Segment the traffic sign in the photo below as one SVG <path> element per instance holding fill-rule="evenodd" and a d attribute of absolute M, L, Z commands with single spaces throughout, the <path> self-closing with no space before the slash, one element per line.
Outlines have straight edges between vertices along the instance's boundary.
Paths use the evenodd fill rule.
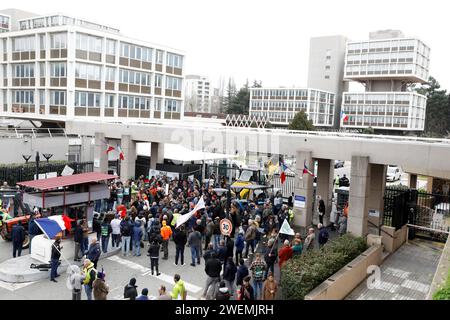
<path fill-rule="evenodd" d="M 220 222 L 220 230 L 222 234 L 222 235 L 226 236 L 230 236 L 232 232 L 232 222 L 228 219 L 222 219 Z"/>

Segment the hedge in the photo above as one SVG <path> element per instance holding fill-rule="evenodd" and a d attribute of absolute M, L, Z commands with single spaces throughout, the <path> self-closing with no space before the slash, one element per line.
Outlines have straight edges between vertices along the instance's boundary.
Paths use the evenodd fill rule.
<path fill-rule="evenodd" d="M 283 299 L 288 300 L 303 300 L 307 294 L 320 284 L 358 256 L 367 249 L 367 245 L 364 239 L 359 237 L 357 238 L 346 234 L 329 242 L 319 250 L 314 250 L 303 255 L 291 258 L 282 268 L 281 277 L 281 283 Z"/>
<path fill-rule="evenodd" d="M 433 300 L 450 300 L 450 269 L 449 271 L 445 285 L 438 290 L 433 294 Z"/>

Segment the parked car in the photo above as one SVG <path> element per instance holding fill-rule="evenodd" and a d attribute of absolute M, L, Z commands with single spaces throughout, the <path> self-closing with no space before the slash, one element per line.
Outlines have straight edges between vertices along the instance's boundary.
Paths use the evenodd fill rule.
<path fill-rule="evenodd" d="M 341 160 L 334 160 L 334 168 L 339 168 L 344 167 L 345 163 L 345 161 Z"/>
<path fill-rule="evenodd" d="M 401 170 L 398 166 L 390 165 L 389 165 L 387 169 L 386 180 L 386 181 L 391 182 L 393 182 L 401 179 Z"/>

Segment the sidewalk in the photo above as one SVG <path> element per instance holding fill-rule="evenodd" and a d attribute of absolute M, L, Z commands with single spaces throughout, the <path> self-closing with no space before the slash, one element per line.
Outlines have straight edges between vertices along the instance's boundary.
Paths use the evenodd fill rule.
<path fill-rule="evenodd" d="M 30 269 L 31 264 L 40 264 L 43 263 L 30 257 L 32 256 L 28 254 L 20 257 L 8 259 L 0 264 L 0 281 L 12 283 L 19 283 L 30 282 L 48 278 L 50 274 L 50 270 L 46 271 L 41 271 L 37 269 Z M 74 262 L 74 242 L 72 238 L 68 239 L 62 240 L 61 244 L 62 248 L 61 252 L 70 264 L 81 266 L 81 262 Z M 120 252 L 120 248 L 111 249 L 111 238 L 108 247 L 108 251 L 106 254 L 102 253 L 100 259 L 106 258 Z M 67 263 L 61 256 L 61 264 L 58 269 L 58 273 L 62 273 L 66 271 L 68 267 Z M 89 235 L 89 241 L 97 235 L 93 233 Z"/>

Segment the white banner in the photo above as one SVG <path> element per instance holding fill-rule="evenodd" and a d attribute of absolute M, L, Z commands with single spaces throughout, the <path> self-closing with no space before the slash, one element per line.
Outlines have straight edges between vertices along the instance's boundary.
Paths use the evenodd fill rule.
<path fill-rule="evenodd" d="M 151 169 L 149 171 L 149 178 L 151 178 L 153 176 L 157 178 L 162 178 L 160 177 L 166 176 L 170 179 L 179 179 L 179 173 L 163 171 L 159 170 Z"/>
<path fill-rule="evenodd" d="M 189 213 L 179 216 L 177 220 L 176 228 L 177 228 L 188 221 L 197 211 L 205 208 L 205 203 L 203 197 L 203 195 L 195 207 Z"/>

